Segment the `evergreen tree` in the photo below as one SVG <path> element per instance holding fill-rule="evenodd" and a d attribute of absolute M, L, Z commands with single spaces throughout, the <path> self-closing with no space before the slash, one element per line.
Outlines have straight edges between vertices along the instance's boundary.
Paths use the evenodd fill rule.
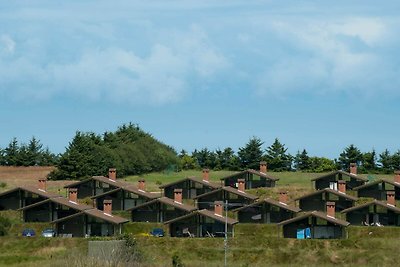
<path fill-rule="evenodd" d="M 386 150 L 379 154 L 379 158 L 378 162 L 380 163 L 381 171 L 385 173 L 391 173 L 393 170 L 393 164 L 392 160 L 393 160 L 391 155 L 388 149 L 384 149 Z"/>
<path fill-rule="evenodd" d="M 399 150 L 393 154 L 392 157 L 392 166 L 394 171 L 396 170 L 400 170 L 400 150 Z"/>
<path fill-rule="evenodd" d="M 375 150 L 370 151 L 372 152 L 368 152 L 362 153 L 362 162 L 361 171 L 367 173 L 376 171 L 376 154 Z"/>
<path fill-rule="evenodd" d="M 306 150 L 304 148 L 303 150 L 300 154 L 299 150 L 294 158 L 294 166 L 297 171 L 305 171 L 310 169 L 310 159 Z"/>
<path fill-rule="evenodd" d="M 252 137 L 244 147 L 240 148 L 239 147 L 238 156 L 241 168 L 246 169 L 250 168 L 251 169 L 258 169 L 259 167 L 259 162 L 262 161 L 263 152 L 261 146 L 262 148 L 263 143 L 260 139 L 256 137 Z"/>
<path fill-rule="evenodd" d="M 275 171 L 290 171 L 291 169 L 292 161 L 292 157 L 288 152 L 287 154 L 287 149 L 284 144 L 280 143 L 279 139 L 277 138 L 276 137 L 273 144 L 267 148 L 266 155 L 266 160 L 268 164 L 268 168 Z"/>
<path fill-rule="evenodd" d="M 9 144 L 7 148 L 5 148 L 4 153 L 5 165 L 10 166 L 16 166 L 18 161 L 19 146 L 18 143 L 17 138 L 16 140 L 15 136 Z"/>
<path fill-rule="evenodd" d="M 363 156 L 360 150 L 352 144 L 347 147 L 344 150 L 340 155 L 338 161 L 339 167 L 343 170 L 348 170 L 350 165 L 350 163 L 358 163 L 358 164 L 363 160 Z"/>
<path fill-rule="evenodd" d="M 236 169 L 239 167 L 237 166 L 233 166 L 236 164 L 235 161 L 235 155 L 233 149 L 229 147 L 227 147 L 222 151 L 219 149 L 217 149 L 215 153 L 216 159 L 217 165 L 216 163 L 216 168 L 221 170 L 222 169 L 227 170 Z"/>

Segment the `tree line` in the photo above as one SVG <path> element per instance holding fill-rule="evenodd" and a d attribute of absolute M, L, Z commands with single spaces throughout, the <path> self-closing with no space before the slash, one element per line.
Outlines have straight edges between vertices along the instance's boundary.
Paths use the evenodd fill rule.
<path fill-rule="evenodd" d="M 42 143 L 36 137 L 32 137 L 27 144 L 25 143 L 20 144 L 16 138 L 13 138 L 7 147 L 3 149 L 0 148 L 0 165 L 5 166 L 49 166 L 54 165 L 57 161 L 57 157 L 55 154 L 51 153 L 48 147 L 44 148 Z"/>
<path fill-rule="evenodd" d="M 77 132 L 63 154 L 56 155 L 50 152 L 48 148 L 44 148 L 40 141 L 34 137 L 27 143 L 20 143 L 14 137 L 6 148 L 0 148 L 0 165 L 9 166 L 57 166 L 56 170 L 49 175 L 49 179 L 81 179 L 94 175 L 104 175 L 110 167 L 117 167 L 119 176 L 140 174 L 168 169 L 172 171 L 207 168 L 214 170 L 228 170 L 259 169 L 259 161 L 267 161 L 269 170 L 276 171 L 326 172 L 338 169 L 347 170 L 351 162 L 356 162 L 360 173 L 391 173 L 395 170 L 400 169 L 400 150 L 392 154 L 387 149 L 378 155 L 375 150 L 362 152 L 353 144 L 346 147 L 335 160 L 323 157 L 310 156 L 306 149 L 298 151 L 294 156 L 287 152 L 288 148 L 277 137 L 271 145 L 264 149 L 264 143 L 259 137 L 253 137 L 242 147 L 236 152 L 230 147 L 212 151 L 207 148 L 196 150 L 189 153 L 183 149 L 178 155 L 173 148 L 157 140 L 150 134 L 144 131 L 137 125 L 131 123 L 120 126 L 115 132 L 106 132 L 101 135 L 90 132 Z"/>
<path fill-rule="evenodd" d="M 179 153 L 180 165 L 181 169 L 209 168 L 215 170 L 228 169 L 226 170 L 259 169 L 259 161 L 266 161 L 268 165 L 268 169 L 272 171 L 291 171 L 314 172 L 325 172 L 339 169 L 348 171 L 350 163 L 357 163 L 359 173 L 393 173 L 394 170 L 400 170 L 400 150 L 392 154 L 387 149 L 378 155 L 375 150 L 365 152 L 361 152 L 355 145 L 351 144 L 344 149 L 336 159 L 331 159 L 324 157 L 310 156 L 306 149 L 298 151 L 294 156 L 287 152 L 288 148 L 276 138 L 272 144 L 265 149 L 263 149 L 264 142 L 258 137 L 252 137 L 244 146 L 239 148 L 236 154 L 232 148 L 218 149 L 212 152 L 206 148 L 199 150 L 195 150 L 190 154 L 184 150 Z"/>

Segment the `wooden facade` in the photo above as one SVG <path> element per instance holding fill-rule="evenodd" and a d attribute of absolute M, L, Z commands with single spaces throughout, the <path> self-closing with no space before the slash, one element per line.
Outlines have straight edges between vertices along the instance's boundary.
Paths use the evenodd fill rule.
<path fill-rule="evenodd" d="M 221 178 L 221 180 L 224 186 L 229 186 L 234 188 L 238 188 L 238 180 L 240 179 L 244 179 L 245 181 L 245 188 L 248 189 L 263 187 L 275 187 L 276 183 L 279 179 L 274 177 L 273 177 L 267 173 L 264 173 L 250 169 L 237 173 L 233 174 L 223 178 Z"/>
<path fill-rule="evenodd" d="M 337 190 L 338 186 L 338 181 L 342 180 L 346 182 L 346 187 L 349 191 L 356 187 L 363 185 L 367 182 L 368 182 L 368 179 L 362 177 L 351 173 L 349 173 L 339 170 L 340 171 L 336 171 L 311 179 L 314 183 L 314 188 L 317 190 L 328 188 L 335 190 Z"/>

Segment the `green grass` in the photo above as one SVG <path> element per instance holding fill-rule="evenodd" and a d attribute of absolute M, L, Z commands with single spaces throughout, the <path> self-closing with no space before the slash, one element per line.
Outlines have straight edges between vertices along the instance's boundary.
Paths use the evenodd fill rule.
<path fill-rule="evenodd" d="M 305 266 L 396 266 L 399 249 L 400 227 L 348 227 L 349 238 L 344 240 L 303 240 L 285 239 L 280 236 L 280 229 L 274 225 L 238 224 L 235 228 L 235 237 L 228 242 L 228 266 L 238 267 L 245 266 Z M 87 258 L 87 245 L 88 239 L 74 238 L 54 238 L 46 239 L 41 237 L 25 238 L 20 236 L 23 229 L 32 227 L 38 234 L 50 224 L 36 223 L 22 224 L 19 212 L 11 211 L 1 211 L 0 215 L 10 218 L 13 223 L 8 236 L 0 237 L 0 266 L 80 266 L 98 266 Z M 154 223 L 127 223 L 124 231 L 134 238 L 143 257 L 140 267 L 171 266 L 173 257 L 177 258 L 186 266 L 200 267 L 209 266 L 223 266 L 224 252 L 223 238 L 174 238 L 168 237 L 158 238 L 147 236 L 151 229 L 158 227 L 168 230 L 165 225 Z M 249 189 L 250 193 L 263 197 L 270 197 L 277 198 L 278 192 L 282 190 L 289 191 L 289 198 L 294 198 L 309 192 L 313 191 L 310 179 L 322 174 L 289 172 L 277 173 L 270 174 L 280 179 L 275 188 Z M 135 183 L 141 178 L 146 178 L 146 188 L 151 191 L 159 191 L 159 185 L 169 183 L 190 176 L 202 177 L 201 171 L 184 171 L 176 173 L 154 173 L 141 176 L 130 176 L 123 179 Z M 227 171 L 210 172 L 211 180 L 217 182 L 223 177 L 232 173 Z M 382 178 L 393 179 L 393 175 L 376 175 L 376 179 Z M 358 202 L 364 202 L 370 199 L 363 198 Z M 117 214 L 128 216 L 122 213 Z"/>

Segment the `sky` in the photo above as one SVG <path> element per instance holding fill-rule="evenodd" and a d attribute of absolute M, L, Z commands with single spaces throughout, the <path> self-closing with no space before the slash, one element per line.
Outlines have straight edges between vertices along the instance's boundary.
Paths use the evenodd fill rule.
<path fill-rule="evenodd" d="M 299 0 L 261 1 L 234 0 L 230 1 L 134 1 L 48 1 L 0 1 L 0 147 L 5 148 L 14 136 L 24 144 L 33 136 L 55 153 L 62 153 L 77 131 L 101 133 L 115 130 L 124 123 L 135 123 L 158 139 L 179 151 L 183 149 L 190 151 L 206 147 L 212 150 L 230 146 L 236 151 L 254 135 L 264 141 L 264 149 L 278 137 L 292 155 L 304 148 L 312 155 L 336 158 L 347 145 L 354 144 L 363 152 L 375 149 L 378 153 L 387 148 L 393 152 L 399 149 L 400 117 L 400 1 L 303 1 Z"/>

